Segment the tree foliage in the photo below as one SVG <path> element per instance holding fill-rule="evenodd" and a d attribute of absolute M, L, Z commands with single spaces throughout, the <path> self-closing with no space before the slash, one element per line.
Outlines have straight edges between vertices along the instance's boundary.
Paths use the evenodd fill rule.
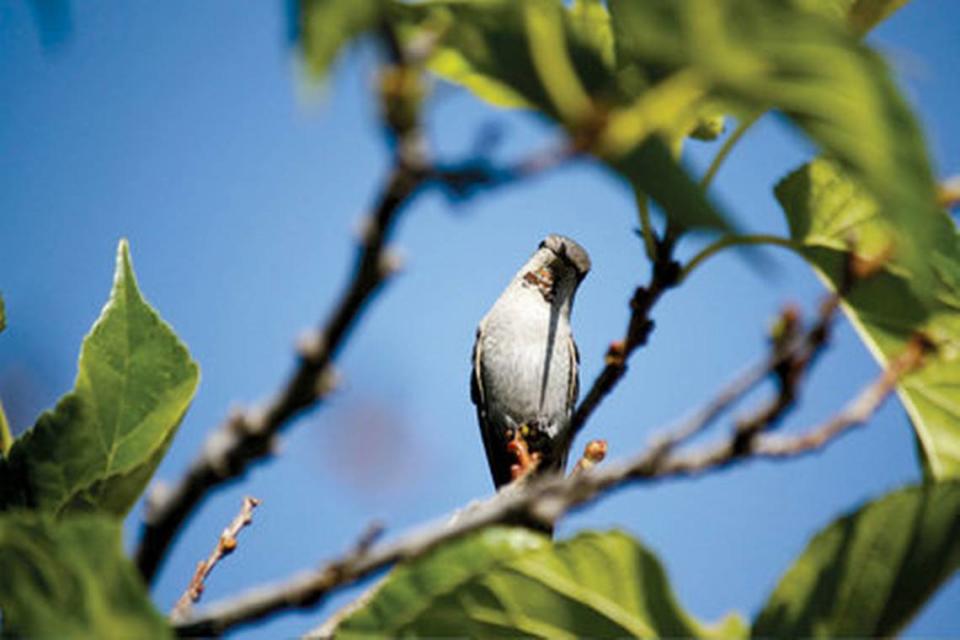
<path fill-rule="evenodd" d="M 894 491 L 833 522 L 817 535 L 783 577 L 750 628 L 737 613 L 708 626 L 682 608 L 655 553 L 624 532 L 586 532 L 560 543 L 523 529 L 489 528 L 451 542 L 397 567 L 339 624 L 339 635 L 584 637 L 779 637 L 896 634 L 960 563 L 960 264 L 960 247 L 954 222 L 936 202 L 936 183 L 919 126 L 882 58 L 863 41 L 863 35 L 907 0 L 523 0 L 301 0 L 298 18 L 301 50 L 309 72 L 323 78 L 345 46 L 369 34 L 412 53 L 413 64 L 393 52 L 393 67 L 423 65 L 441 79 L 456 84 L 498 108 L 526 109 L 554 124 L 574 155 L 590 157 L 635 189 L 652 259 L 663 245 L 651 240 L 646 199 L 658 203 L 671 233 L 702 232 L 723 248 L 748 238 L 709 193 L 709 179 L 696 178 L 681 160 L 686 139 L 717 140 L 734 119 L 742 129 L 771 109 L 811 140 L 822 153 L 774 186 L 791 234 L 778 242 L 793 249 L 843 297 L 844 309 L 878 362 L 888 367 L 919 333 L 935 348 L 922 367 L 895 382 L 914 428 L 927 483 Z M 162 636 L 171 630 L 154 608 L 120 541 L 120 522 L 139 498 L 171 442 L 197 388 L 199 370 L 184 345 L 139 291 L 126 242 L 120 242 L 111 297 L 82 344 L 75 387 L 20 437 L 12 439 L 0 404 L 0 607 L 5 632 L 33 636 Z M 881 272 L 848 292 L 844 285 L 852 260 L 881 263 Z M 380 88 L 387 97 L 410 89 L 402 82 Z M 0 297 L 0 332 L 6 327 L 5 305 Z"/>

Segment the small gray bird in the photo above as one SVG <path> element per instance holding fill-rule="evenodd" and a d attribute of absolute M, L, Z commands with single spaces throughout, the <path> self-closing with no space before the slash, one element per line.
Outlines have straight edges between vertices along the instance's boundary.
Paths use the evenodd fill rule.
<path fill-rule="evenodd" d="M 579 390 L 579 357 L 570 326 L 570 313 L 577 288 L 591 268 L 588 253 L 575 241 L 559 235 L 549 235 L 513 279 L 479 324 L 474 347 L 471 392 L 494 484 L 498 488 L 534 470 L 538 473 L 563 471 L 569 450 L 568 429 Z"/>

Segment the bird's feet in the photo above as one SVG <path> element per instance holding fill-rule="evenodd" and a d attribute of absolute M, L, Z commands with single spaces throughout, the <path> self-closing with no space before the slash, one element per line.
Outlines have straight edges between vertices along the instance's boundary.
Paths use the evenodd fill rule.
<path fill-rule="evenodd" d="M 541 454 L 537 452 L 531 452 L 529 446 L 524 437 L 527 429 L 526 425 L 521 425 L 518 429 L 514 429 L 506 446 L 508 452 L 516 458 L 516 463 L 511 466 L 511 479 L 514 483 L 528 476 L 536 469 L 540 462 L 541 458 Z"/>

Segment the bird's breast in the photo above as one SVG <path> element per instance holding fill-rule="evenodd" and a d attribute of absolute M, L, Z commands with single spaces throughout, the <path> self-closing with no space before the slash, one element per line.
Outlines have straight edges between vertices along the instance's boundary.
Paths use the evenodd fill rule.
<path fill-rule="evenodd" d="M 488 413 L 493 417 L 500 417 L 503 423 L 516 425 L 536 421 L 553 432 L 564 427 L 569 418 L 569 401 L 572 361 L 569 320 L 562 312 L 545 304 L 535 305 L 524 305 L 525 309 L 507 308 L 494 308 L 484 321 L 484 330 L 481 338 L 482 380 Z"/>

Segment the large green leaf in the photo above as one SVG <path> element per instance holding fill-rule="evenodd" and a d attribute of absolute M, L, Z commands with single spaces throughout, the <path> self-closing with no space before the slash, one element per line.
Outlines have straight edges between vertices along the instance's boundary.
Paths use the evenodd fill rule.
<path fill-rule="evenodd" d="M 377 26 L 384 4 L 381 0 L 299 0 L 299 30 L 302 53 L 310 72 L 317 77 L 324 77 L 340 52 L 352 39 Z"/>
<path fill-rule="evenodd" d="M 113 290 L 98 320 L 83 342 L 74 389 L 60 400 L 54 410 L 44 413 L 33 427 L 16 440 L 6 461 L 0 463 L 0 504 L 29 507 L 59 513 L 80 510 L 100 510 L 122 516 L 130 509 L 146 485 L 167 448 L 195 392 L 199 377 L 198 368 L 174 332 L 143 299 L 136 282 L 126 241 L 120 241 Z"/>
<path fill-rule="evenodd" d="M 919 127 L 894 83 L 885 62 L 844 25 L 786 3 L 763 0 L 609 0 L 616 39 L 618 65 L 653 82 L 692 71 L 710 87 L 710 94 L 747 113 L 775 107 L 803 130 L 883 204 L 882 215 L 892 223 L 910 231 L 898 237 L 897 254 L 913 270 L 916 295 L 924 298 L 935 277 L 925 258 L 928 248 L 935 245 L 939 214 L 936 204 L 936 186 Z"/>
<path fill-rule="evenodd" d="M 522 529 L 490 529 L 446 545 L 427 556 L 395 570 L 376 591 L 371 600 L 341 623 L 337 638 L 381 636 L 398 637 L 493 637 L 502 636 L 556 638 L 597 637 L 745 637 L 746 629 L 738 616 L 729 616 L 720 626 L 708 630 L 681 609 L 669 586 L 665 572 L 656 557 L 625 533 L 585 533 L 553 545 L 547 537 Z"/>
<path fill-rule="evenodd" d="M 47 638 L 160 638 L 173 636 L 164 619 L 153 607 L 139 575 L 122 550 L 120 523 L 109 516 L 77 515 L 57 520 L 48 515 L 18 511 L 0 514 L 0 606 L 4 633 L 20 637 Z"/>
<path fill-rule="evenodd" d="M 803 553 L 783 577 L 755 621 L 752 635 L 764 638 L 841 637 L 891 637 L 901 631 L 938 587 L 960 567 L 960 482 L 947 482 L 912 487 L 892 493 L 835 522 L 814 537 Z"/>
<path fill-rule="evenodd" d="M 917 330 L 926 333 L 938 346 L 937 352 L 926 359 L 924 367 L 902 379 L 897 390 L 914 426 L 927 471 L 936 478 L 960 477 L 960 245 L 954 224 L 943 211 L 936 216 L 936 242 L 928 247 L 925 258 L 937 277 L 928 296 L 918 297 L 910 283 L 914 277 L 913 266 L 895 255 L 883 272 L 857 285 L 846 299 L 845 311 L 879 363 L 884 366 L 903 351 L 908 340 Z M 836 287 L 840 281 L 850 238 L 855 241 L 857 254 L 867 258 L 881 256 L 890 246 L 899 247 L 904 235 L 912 234 L 912 227 L 892 227 L 873 198 L 842 172 L 835 163 L 819 159 L 793 172 L 776 187 L 776 195 L 787 215 L 791 233 L 804 256 Z"/>

